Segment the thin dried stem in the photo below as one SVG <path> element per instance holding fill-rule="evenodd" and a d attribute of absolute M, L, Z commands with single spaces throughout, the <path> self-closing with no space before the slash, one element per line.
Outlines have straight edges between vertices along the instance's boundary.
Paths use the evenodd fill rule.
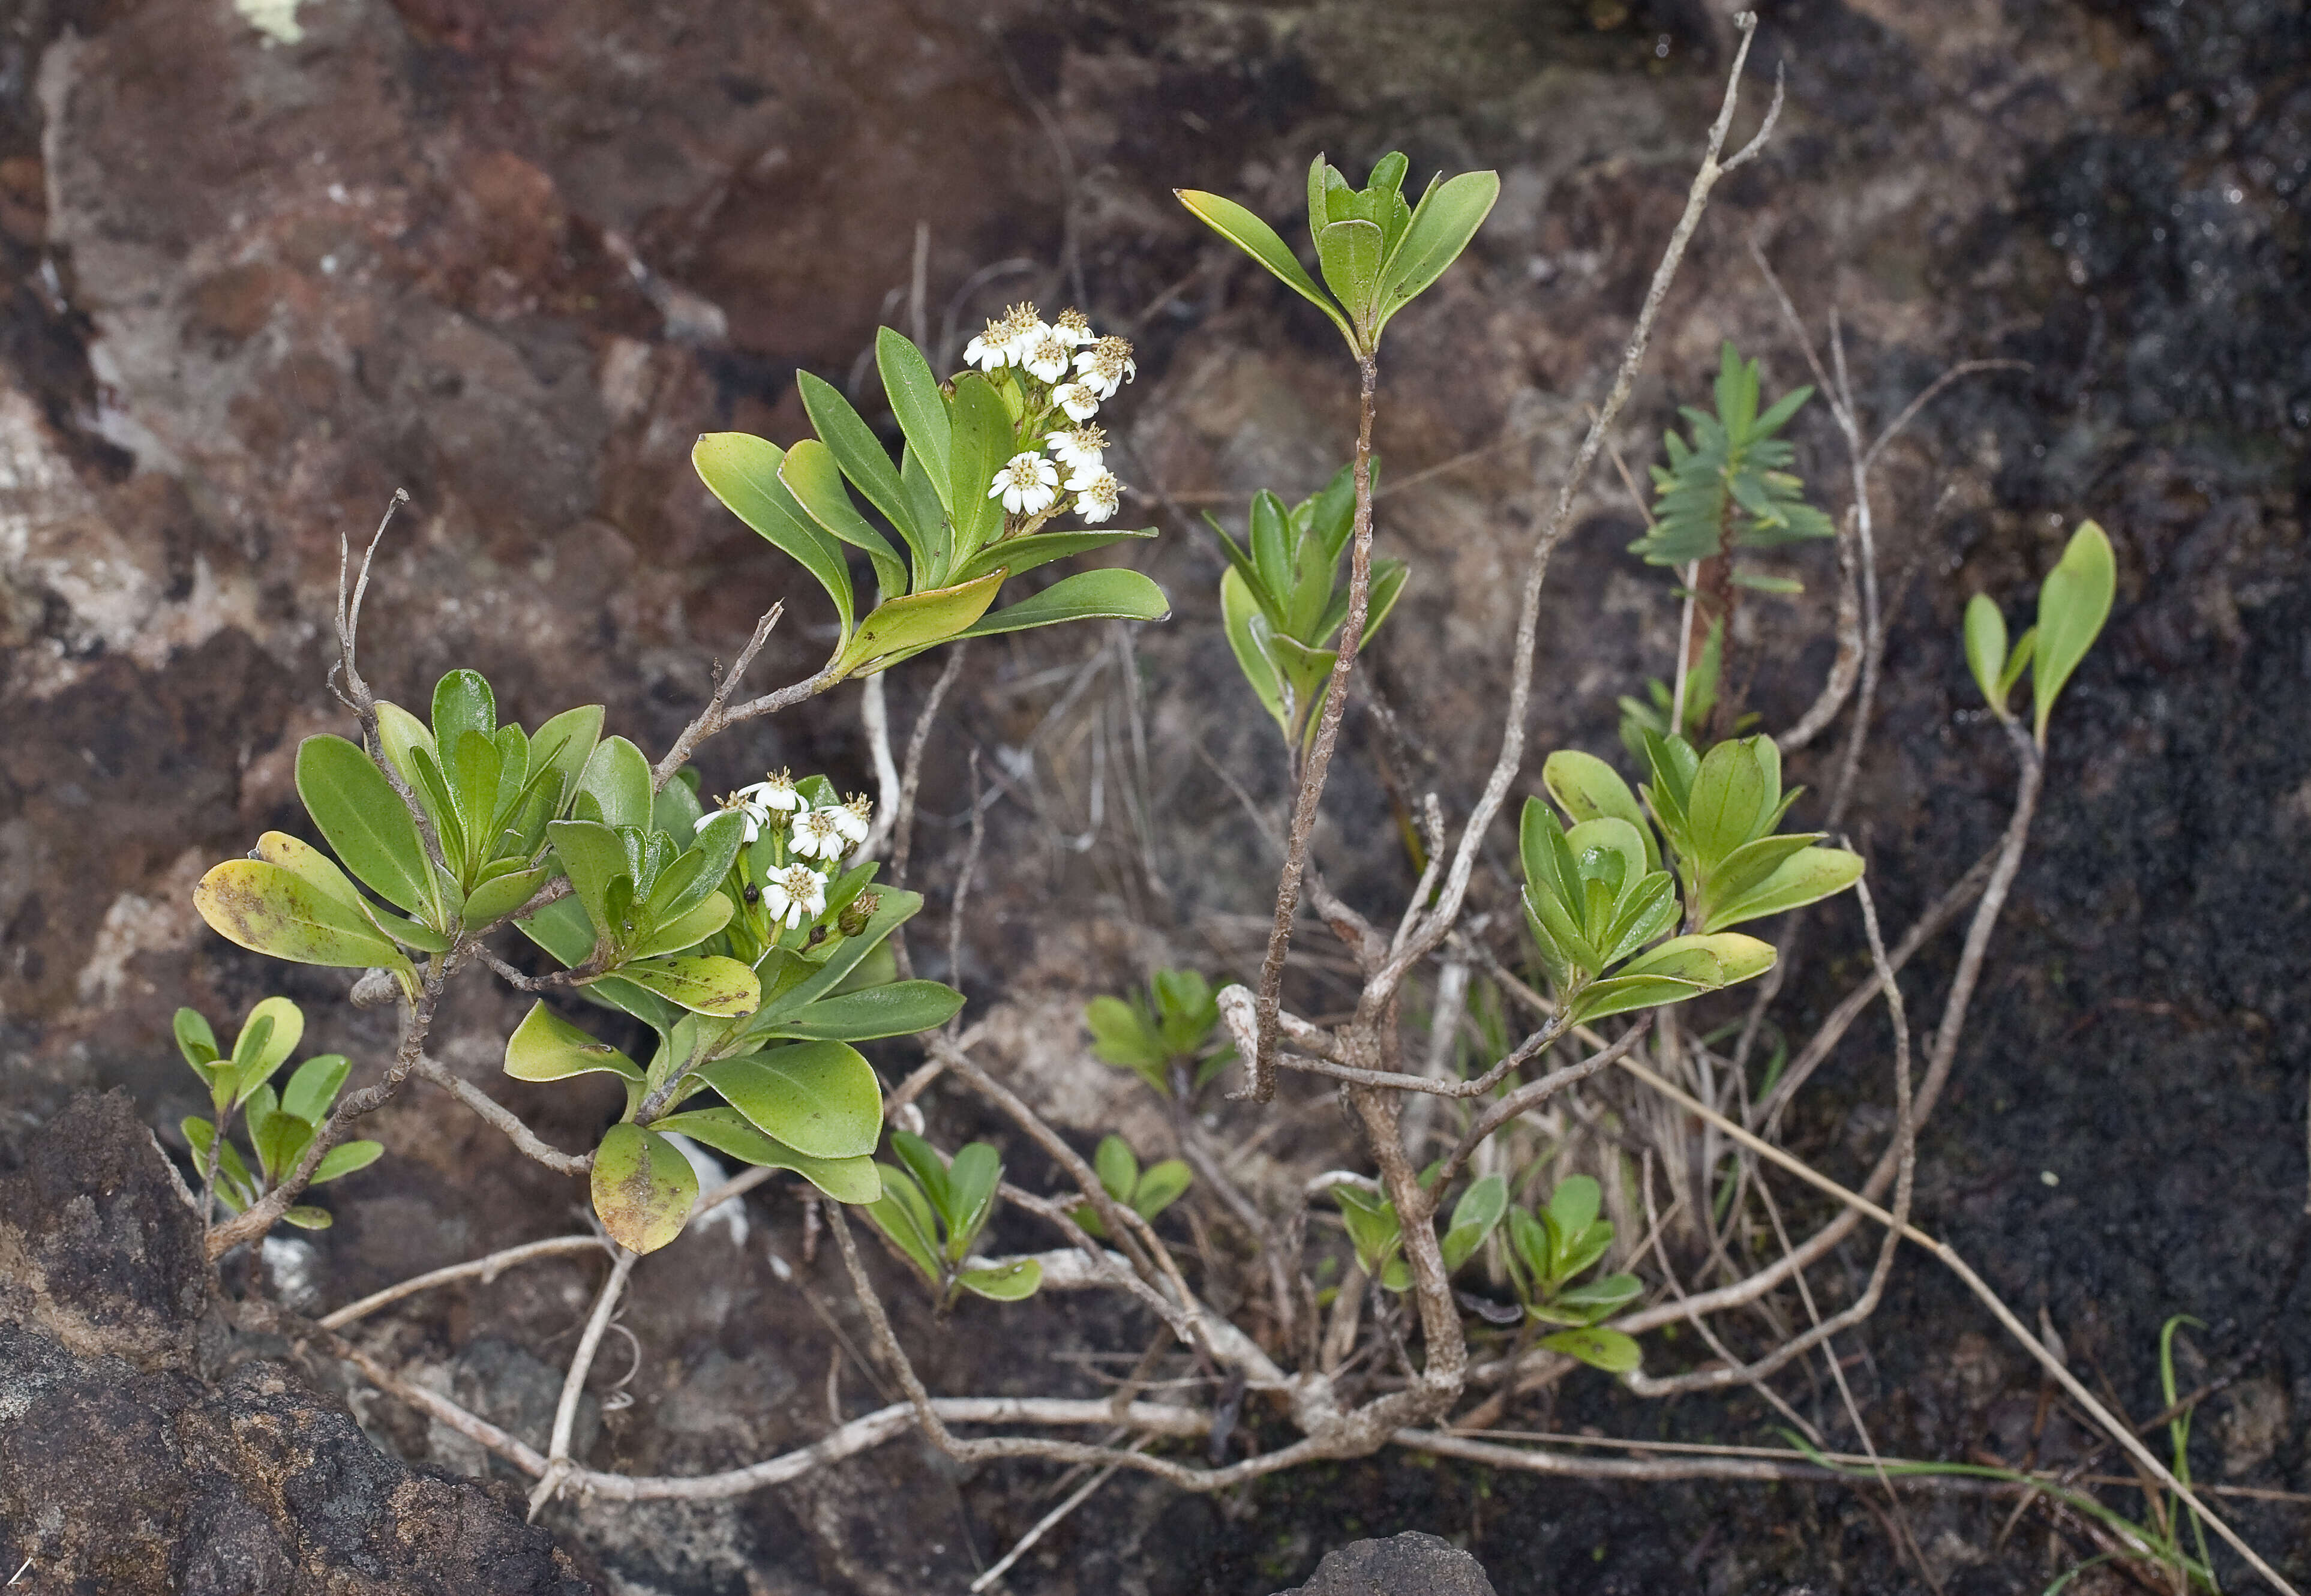
<path fill-rule="evenodd" d="M 956 643 L 948 650 L 946 663 L 916 720 L 909 739 L 897 804 L 890 817 L 893 827 L 892 882 L 894 887 L 904 888 L 911 858 L 919 787 L 927 744 L 943 701 L 959 676 L 967 644 Z"/>
<path fill-rule="evenodd" d="M 622 1247 L 613 1247 L 614 1265 L 595 1302 L 566 1375 L 557 1408 L 543 1476 L 529 1497 L 528 1516 L 532 1522 L 555 1495 L 571 1468 L 570 1449 L 580 1398 L 602 1338 L 638 1256 Z"/>
<path fill-rule="evenodd" d="M 1541 1105 L 1556 1093 L 1588 1078 L 1624 1057 L 1640 1042 L 1651 1029 L 1652 1016 L 1640 1019 L 1608 1046 L 1575 1064 L 1560 1068 L 1505 1095 L 1487 1107 L 1445 1160 L 1432 1184 L 1440 1190 L 1447 1187 L 1487 1138 L 1521 1115 Z"/>
<path fill-rule="evenodd" d="M 830 665 L 805 680 L 731 707 L 728 702 L 730 693 L 767 641 L 782 614 L 783 604 L 776 604 L 762 617 L 728 671 L 718 676 L 708 704 L 678 737 L 652 771 L 653 791 L 661 790 L 688 760 L 700 744 L 732 726 L 791 707 L 833 685 L 838 679 Z"/>
<path fill-rule="evenodd" d="M 608 1250 L 610 1243 L 597 1236 L 588 1234 L 554 1237 L 506 1249 L 466 1262 L 447 1266 L 399 1282 L 325 1315 L 317 1321 L 322 1329 L 334 1331 L 414 1295 L 463 1279 L 478 1278 L 485 1286 L 505 1269 L 542 1258 L 572 1255 Z"/>
<path fill-rule="evenodd" d="M 446 1091 L 504 1135 L 526 1156 L 561 1174 L 583 1174 L 592 1168 L 593 1154 L 571 1156 L 560 1152 L 537 1136 L 525 1122 L 475 1086 L 460 1078 L 446 1066 L 429 1056 L 422 1056 L 412 1073 Z"/>

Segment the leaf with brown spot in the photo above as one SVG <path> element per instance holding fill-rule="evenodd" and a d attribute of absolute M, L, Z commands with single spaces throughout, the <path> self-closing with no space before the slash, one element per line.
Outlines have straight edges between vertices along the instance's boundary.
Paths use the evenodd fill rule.
<path fill-rule="evenodd" d="M 194 905 L 212 929 L 241 946 L 287 961 L 358 969 L 378 967 L 393 972 L 407 988 L 414 984 L 415 972 L 408 958 L 353 906 L 340 902 L 293 871 L 266 860 L 234 859 L 212 868 L 194 890 Z"/>
<path fill-rule="evenodd" d="M 597 1151 L 590 1176 L 593 1206 L 606 1232 L 620 1244 L 639 1254 L 653 1252 L 669 1243 L 681 1233 L 698 1195 L 697 1175 L 687 1159 L 667 1138 L 629 1122 L 620 1122 L 606 1134 Z"/>

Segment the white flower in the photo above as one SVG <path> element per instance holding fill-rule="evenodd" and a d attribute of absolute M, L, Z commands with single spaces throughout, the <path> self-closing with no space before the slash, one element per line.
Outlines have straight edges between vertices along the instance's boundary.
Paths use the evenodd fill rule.
<path fill-rule="evenodd" d="M 1075 510 L 1085 522 L 1095 524 L 1105 521 L 1114 515 L 1120 504 L 1121 484 L 1112 475 L 1094 467 L 1081 468 L 1067 484 L 1068 490 L 1077 495 Z"/>
<path fill-rule="evenodd" d="M 1062 429 L 1049 433 L 1043 440 L 1052 456 L 1063 465 L 1076 470 L 1100 468 L 1106 438 L 1103 429 L 1094 424 L 1082 424 L 1071 430 Z"/>
<path fill-rule="evenodd" d="M 693 832 L 702 832 L 707 825 L 725 813 L 737 812 L 745 815 L 742 842 L 749 845 L 757 839 L 762 825 L 767 817 L 763 807 L 750 798 L 751 789 L 743 788 L 723 796 L 714 812 L 702 815 L 695 824 Z"/>
<path fill-rule="evenodd" d="M 970 339 L 964 353 L 966 361 L 990 374 L 1017 359 L 1022 342 L 1045 330 L 1033 306 L 1028 302 L 1012 305 L 1002 317 L 989 320 L 984 332 Z"/>
<path fill-rule="evenodd" d="M 1083 312 L 1071 307 L 1060 313 L 1051 325 L 1052 333 L 1072 348 L 1094 343 L 1094 336 Z"/>
<path fill-rule="evenodd" d="M 838 859 L 849 850 L 850 845 L 845 836 L 845 824 L 840 817 L 844 812 L 840 807 L 827 807 L 810 811 L 798 816 L 789 845 L 790 851 L 799 858 L 817 858 L 831 860 Z"/>
<path fill-rule="evenodd" d="M 819 811 L 830 815 L 834 824 L 853 848 L 864 842 L 869 834 L 872 800 L 862 794 L 854 796 L 841 807 Z"/>
<path fill-rule="evenodd" d="M 767 774 L 765 780 L 738 789 L 739 793 L 763 809 L 789 813 L 798 810 L 807 810 L 808 806 L 797 790 L 789 772 L 783 770 Z"/>
<path fill-rule="evenodd" d="M 807 919 L 815 919 L 825 908 L 824 878 L 810 867 L 798 864 L 770 878 L 763 889 L 762 901 L 772 922 L 791 930 Z"/>
<path fill-rule="evenodd" d="M 997 474 L 987 494 L 990 499 L 1000 497 L 1007 512 L 1035 515 L 1049 508 L 1056 499 L 1060 475 L 1050 461 L 1033 451 L 1016 454 Z"/>
<path fill-rule="evenodd" d="M 1055 383 L 1065 376 L 1068 370 L 1071 346 L 1054 329 L 1046 327 L 1033 340 L 1025 340 L 1015 347 L 1015 357 L 1025 371 L 1045 383 Z"/>
<path fill-rule="evenodd" d="M 1074 360 L 1080 384 L 1088 387 L 1102 401 L 1112 397 L 1122 383 L 1136 379 L 1136 363 L 1132 358 L 1132 345 L 1124 338 L 1111 336 L 1098 339 L 1090 348 L 1078 352 Z"/>
<path fill-rule="evenodd" d="M 1097 411 L 1101 397 L 1091 388 L 1080 380 L 1061 385 L 1052 391 L 1051 401 L 1073 421 L 1079 423 L 1088 421 Z"/>

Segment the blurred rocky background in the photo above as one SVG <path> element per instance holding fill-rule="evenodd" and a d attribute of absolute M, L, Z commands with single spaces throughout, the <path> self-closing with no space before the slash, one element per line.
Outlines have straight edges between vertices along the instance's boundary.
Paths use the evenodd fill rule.
<path fill-rule="evenodd" d="M 976 647 L 932 745 L 919 875 L 941 929 L 972 802 L 971 750 L 994 799 L 961 959 L 991 1058 L 1086 1144 L 1123 1125 L 1148 1149 L 1168 1133 L 1130 1078 L 1091 1061 L 1077 1021 L 1087 995 L 1188 963 L 1219 977 L 1254 964 L 1273 859 L 1243 803 L 1282 785 L 1217 623 L 1217 558 L 1191 512 L 1312 490 L 1347 457 L 1353 374 L 1330 331 L 1192 222 L 1173 187 L 1212 188 L 1289 223 L 1318 150 L 1356 174 L 1400 146 L 1428 170 L 1497 168 L 1504 196 L 1469 257 L 1395 327 L 1383 368 L 1384 551 L 1411 560 L 1412 585 L 1352 716 L 1320 853 L 1353 896 L 1392 916 L 1411 871 L 1395 821 L 1420 791 L 1464 814 L 1496 738 L 1523 552 L 1676 217 L 1735 39 L 1702 0 L 17 0 L 0 9 L 0 1116 L 33 1144 L 75 1094 L 117 1086 L 181 1160 L 176 1121 L 196 1107 L 169 1014 L 189 1002 L 224 1025 L 268 991 L 295 995 L 315 1018 L 310 1044 L 380 1058 L 387 1035 L 329 972 L 266 964 L 209 934 L 187 902 L 208 864 L 301 827 L 290 776 L 298 740 L 345 728 L 324 686 L 341 538 L 365 539 L 397 486 L 414 498 L 379 555 L 363 666 L 405 703 L 453 665 L 497 684 L 501 707 L 531 724 L 572 702 L 608 705 L 611 728 L 661 748 L 775 599 L 789 615 L 754 671 L 763 685 L 806 675 L 832 619 L 815 589 L 702 490 L 686 460 L 700 431 L 735 427 L 790 440 L 798 366 L 862 392 L 877 322 L 955 353 L 1011 298 L 1079 305 L 1138 344 L 1139 379 L 1111 407 L 1133 514 L 1160 527 L 1142 563 L 1176 612 L 1135 636 L 1079 627 Z M 1772 259 L 1818 340 L 1835 311 L 1867 420 L 1879 425 L 1961 359 L 2029 363 L 1967 380 L 1934 402 L 1888 455 L 1876 503 L 1891 621 L 1887 680 L 1853 824 L 1893 927 L 1907 923 L 1995 834 L 2011 763 L 1981 716 L 1957 645 L 1958 616 L 1987 589 L 2018 614 L 2071 525 L 2091 514 L 2112 532 L 2121 594 L 2106 640 L 2070 689 L 2047 801 L 1953 1086 L 1922 1149 L 1920 1212 L 2142 1417 L 2158 1408 L 2158 1325 L 2197 1315 L 2185 1382 L 2243 1347 L 2277 1304 L 2303 1203 L 2311 929 L 2311 22 L 2300 0 L 1787 0 L 1764 8 L 1738 140 L 1780 70 L 1789 103 L 1765 155 L 1721 188 L 1689 257 L 1619 442 L 1636 471 L 1680 403 L 1703 403 L 1721 338 L 1763 358 L 1771 391 L 1807 379 L 1749 249 Z M 1327 1548 L 1410 1527 L 1454 1538 L 1504 1592 L 2036 1590 L 2065 1565 L 2036 1518 L 2002 1540 L 2001 1504 L 1906 1501 L 1925 1568 L 1898 1559 L 1876 1505 L 1835 1487 L 1585 1486 L 1417 1463 L 1400 1454 L 1326 1467 L 1211 1502 L 1119 1481 L 1019 1566 L 1009 1588 L 1035 1593 L 1264 1592 L 1305 1578 Z M 564 1549 L 552 1575 L 628 1592 L 912 1592 L 962 1588 L 1050 1504 L 1034 1470 L 957 1473 L 907 1442 L 795 1484 L 713 1506 L 557 1505 L 545 1520 Z M 639 1339 L 632 1402 L 588 1417 L 602 1467 L 694 1472 L 754 1458 L 880 1400 L 828 1333 L 850 1311 L 826 1259 L 805 1269 L 793 1193 L 765 1187 L 739 1221 L 652 1260 L 625 1321 Z M 291 1304 L 335 1304 L 420 1269 L 569 1227 L 579 1195 L 414 1086 L 373 1132 L 390 1156 L 329 1190 L 336 1218 L 269 1273 Z M 1882 1449 L 2014 1461 L 2027 1444 L 2038 1378 L 1946 1279 L 1905 1261 L 1849 1374 Z M 1611 753 L 1616 697 L 1667 668 L 1676 624 L 1668 582 L 1622 553 L 1640 529 L 1609 468 L 1549 574 L 1533 734 Z M 558 1384 L 589 1278 L 573 1262 L 435 1295 L 381 1328 L 376 1345 L 502 1422 L 536 1428 Z M 1130 1345 L 1145 1327 L 1079 1301 L 934 1322 L 909 1306 L 935 1386 L 959 1392 L 1097 1389 L 1080 1354 Z M 2299 1308 L 2195 1431 L 2202 1477 L 2269 1491 L 2311 1489 L 2311 1359 Z M 1812 699 L 1833 653 L 1826 549 L 1800 558 L 1797 604 L 1754 603 L 1738 654 L 1749 703 L 1785 726 Z M 789 763 L 871 785 L 855 685 L 710 746 L 710 789 Z M 568 1147 L 585 1145 L 615 1103 L 495 1073 L 511 999 L 462 989 L 436 1051 Z M 1882 1023 L 1859 1029 L 1792 1121 L 1797 1146 L 1835 1173 L 1861 1167 L 1885 1128 Z M 1772 1415 L 1753 1400 L 1663 1413 L 1577 1379 L 1550 1426 L 1770 1443 Z M 519 1493 L 470 1445 L 356 1384 L 351 1411 L 379 1443 L 433 1476 Z M 2237 1520 L 2294 1578 L 2311 1572 L 2311 1520 L 2298 1502 L 2236 1497 Z M 1321 1094 L 1304 1092 L 1269 1151 L 1355 1156 Z M 1836 438 L 1810 407 L 1795 429 L 1818 497 L 1844 510 Z M 1855 964 L 1816 957 L 1792 983 L 1796 1031 L 1836 999 Z M 1342 988 L 1315 932 L 1294 1000 L 1337 1007 Z M 57 1531 L 0 1513 L 0 1553 L 35 1561 Z M 1921 957 L 1913 1011 L 1933 1013 L 1955 941 Z M 937 665 L 894 674 L 904 727 Z M 997 1130 L 934 1092 L 935 1124 Z M 186 1567 L 85 1588 L 167 1590 Z"/>

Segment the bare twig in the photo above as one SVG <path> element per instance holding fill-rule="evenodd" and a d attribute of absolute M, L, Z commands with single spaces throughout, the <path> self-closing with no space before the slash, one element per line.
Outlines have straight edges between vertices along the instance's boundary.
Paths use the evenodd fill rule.
<path fill-rule="evenodd" d="M 905 887 L 911 850 L 913 828 L 921 771 L 928 742 L 943 701 L 959 676 L 968 644 L 957 642 L 947 650 L 946 662 L 918 715 L 909 739 L 896 807 L 887 817 L 892 824 L 892 881 L 894 887 Z"/>
<path fill-rule="evenodd" d="M 621 1247 L 613 1247 L 614 1265 L 596 1300 L 570 1365 L 560 1397 L 543 1474 L 528 1502 L 528 1518 L 534 1522 L 541 1509 L 553 1499 L 571 1466 L 569 1451 L 580 1399 L 599 1343 L 638 1256 Z"/>
<path fill-rule="evenodd" d="M 593 1154 L 572 1156 L 562 1153 L 536 1135 L 519 1118 L 431 1056 L 422 1056 L 412 1072 L 446 1091 L 510 1139 L 519 1152 L 561 1174 L 582 1174 L 592 1167 Z"/>
<path fill-rule="evenodd" d="M 322 1329 L 334 1331 L 408 1296 L 462 1279 L 477 1278 L 486 1285 L 505 1269 L 540 1258 L 579 1254 L 606 1250 L 611 1243 L 593 1234 L 554 1237 L 506 1249 L 475 1260 L 439 1269 L 399 1282 L 331 1313 L 317 1321 Z"/>
<path fill-rule="evenodd" d="M 728 671 L 718 676 L 707 707 L 686 727 L 652 771 L 653 791 L 662 790 L 701 743 L 736 724 L 789 708 L 834 685 L 836 679 L 831 664 L 803 681 L 730 707 L 728 702 L 731 692 L 767 641 L 782 614 L 783 604 L 776 604 L 762 617 Z"/>

